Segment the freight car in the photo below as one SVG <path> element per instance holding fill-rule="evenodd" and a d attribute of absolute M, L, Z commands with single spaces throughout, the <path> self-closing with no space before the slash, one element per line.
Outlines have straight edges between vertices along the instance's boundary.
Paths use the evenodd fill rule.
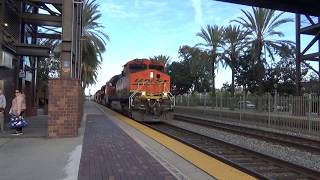
<path fill-rule="evenodd" d="M 94 101 L 101 104 L 101 96 L 102 98 L 101 94 L 101 90 L 98 90 L 94 95 Z"/>
<path fill-rule="evenodd" d="M 158 61 L 154 61 L 146 59 L 135 59 L 125 63 L 122 73 L 114 76 L 106 83 L 103 93 L 99 93 L 104 96 L 100 101 L 105 105 L 122 112 L 127 115 L 139 121 L 161 121 L 161 117 L 173 109 L 175 104 L 174 96 L 170 92 L 170 76 L 165 73 L 165 65 Z"/>

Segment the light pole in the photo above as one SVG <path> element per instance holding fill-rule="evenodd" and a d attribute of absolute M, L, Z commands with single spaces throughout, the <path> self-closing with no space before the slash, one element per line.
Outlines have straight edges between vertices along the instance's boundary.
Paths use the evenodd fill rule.
<path fill-rule="evenodd" d="M 211 78 L 209 81 L 209 86 L 211 90 L 211 94 L 214 95 L 212 94 L 213 90 L 213 82 L 212 84 L 213 80 Z M 210 90 L 209 89 L 209 91 L 210 91 Z"/>
<path fill-rule="evenodd" d="M 305 91 L 305 87 L 301 87 L 301 95 L 304 96 Z"/>
<path fill-rule="evenodd" d="M 278 111 L 277 110 L 277 84 L 274 84 L 275 91 L 274 98 L 274 112 Z"/>
<path fill-rule="evenodd" d="M 275 90 L 274 93 L 275 91 L 274 96 L 274 112 L 278 111 L 277 110 L 277 75 L 274 75 L 274 79 L 275 81 L 274 88 Z"/>

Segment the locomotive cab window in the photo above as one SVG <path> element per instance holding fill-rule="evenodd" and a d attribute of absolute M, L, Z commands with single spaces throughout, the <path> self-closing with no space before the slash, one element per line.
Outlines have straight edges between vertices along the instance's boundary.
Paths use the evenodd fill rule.
<path fill-rule="evenodd" d="M 141 71 L 148 69 L 147 68 L 146 64 L 130 64 L 129 66 L 129 70 L 131 73 Z"/>
<path fill-rule="evenodd" d="M 149 69 L 154 69 L 159 71 L 164 72 L 164 67 L 160 65 L 150 64 L 149 67 Z"/>

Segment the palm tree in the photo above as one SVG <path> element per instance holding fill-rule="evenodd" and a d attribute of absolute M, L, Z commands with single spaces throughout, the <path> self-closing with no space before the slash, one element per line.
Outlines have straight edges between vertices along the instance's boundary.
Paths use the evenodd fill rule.
<path fill-rule="evenodd" d="M 197 33 L 196 35 L 202 38 L 206 43 L 201 43 L 196 45 L 199 45 L 204 46 L 209 53 L 209 60 L 211 61 L 212 65 L 212 89 L 213 96 L 215 96 L 215 66 L 218 62 L 217 63 L 218 53 L 217 51 L 220 46 L 221 46 L 222 42 L 222 29 L 215 25 L 213 27 L 209 25 L 207 25 L 206 29 L 202 28 L 201 27 L 201 32 Z"/>
<path fill-rule="evenodd" d="M 90 45 L 87 45 L 86 49 L 82 48 L 82 54 L 83 52 L 82 59 L 83 59 L 81 73 L 82 88 L 84 89 L 90 85 L 96 83 L 97 73 L 97 71 L 100 67 L 101 61 L 98 60 L 96 50 L 94 45 L 92 44 L 88 44 Z M 84 52 L 85 50 L 85 54 Z"/>
<path fill-rule="evenodd" d="M 285 40 L 279 40 L 271 39 L 275 36 L 278 37 L 282 37 L 285 35 L 280 31 L 274 30 L 281 25 L 292 21 L 292 19 L 288 18 L 279 19 L 284 12 L 277 14 L 275 10 L 266 9 L 262 8 L 252 8 L 252 12 L 242 10 L 244 17 L 238 17 L 238 19 L 232 21 L 238 23 L 242 25 L 249 33 L 249 42 L 251 46 L 251 51 L 253 60 L 258 67 L 260 67 L 259 74 L 257 75 L 259 78 L 259 86 L 262 87 L 262 79 L 264 75 L 263 71 L 264 69 L 264 65 L 262 57 L 263 50 L 267 51 L 270 57 L 274 60 L 273 52 L 277 51 L 284 47 L 285 47 L 289 44 L 292 46 L 293 42 Z"/>
<path fill-rule="evenodd" d="M 99 68 L 102 61 L 102 53 L 106 50 L 105 46 L 106 44 L 106 40 L 110 40 L 109 39 L 108 35 L 101 30 L 104 26 L 97 22 L 101 16 L 99 9 L 98 11 L 99 4 L 96 3 L 96 0 L 86 0 L 83 7 L 82 26 L 82 38 L 81 36 L 82 44 L 82 73 L 81 71 L 82 79 L 82 86 L 84 90 L 87 86 L 96 82 L 97 72 Z"/>
<path fill-rule="evenodd" d="M 82 81 L 83 85 L 86 85 L 93 84 L 97 81 L 95 81 L 97 77 L 97 73 L 96 69 L 92 68 L 94 67 L 86 64 L 83 64 L 82 69 L 82 74 L 81 74 L 83 78 Z"/>
<path fill-rule="evenodd" d="M 158 61 L 159 61 L 165 64 L 166 66 L 170 61 L 170 56 L 160 54 L 160 55 L 148 58 L 151 60 Z"/>
<path fill-rule="evenodd" d="M 239 26 L 231 25 L 227 26 L 229 27 L 224 28 L 223 35 L 224 47 L 223 45 L 224 51 L 222 57 L 224 61 L 230 68 L 232 72 L 231 93 L 232 97 L 234 96 L 235 88 L 235 83 L 234 85 L 235 79 L 235 75 L 236 67 L 238 63 L 240 54 L 241 52 L 245 47 L 247 43 L 247 33 L 242 30 L 241 30 Z"/>

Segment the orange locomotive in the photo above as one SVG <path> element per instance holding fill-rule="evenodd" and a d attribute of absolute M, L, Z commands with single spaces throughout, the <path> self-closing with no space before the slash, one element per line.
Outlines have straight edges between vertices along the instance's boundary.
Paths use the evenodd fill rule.
<path fill-rule="evenodd" d="M 105 87 L 104 97 L 103 98 L 102 103 L 108 106 L 123 112 L 126 114 L 131 116 L 135 119 L 141 121 L 159 121 L 161 116 L 171 110 L 173 110 L 174 104 L 174 96 L 170 92 L 170 77 L 165 72 L 165 66 L 163 63 L 146 59 L 134 59 L 125 64 L 122 73 L 111 78 L 107 83 Z"/>

